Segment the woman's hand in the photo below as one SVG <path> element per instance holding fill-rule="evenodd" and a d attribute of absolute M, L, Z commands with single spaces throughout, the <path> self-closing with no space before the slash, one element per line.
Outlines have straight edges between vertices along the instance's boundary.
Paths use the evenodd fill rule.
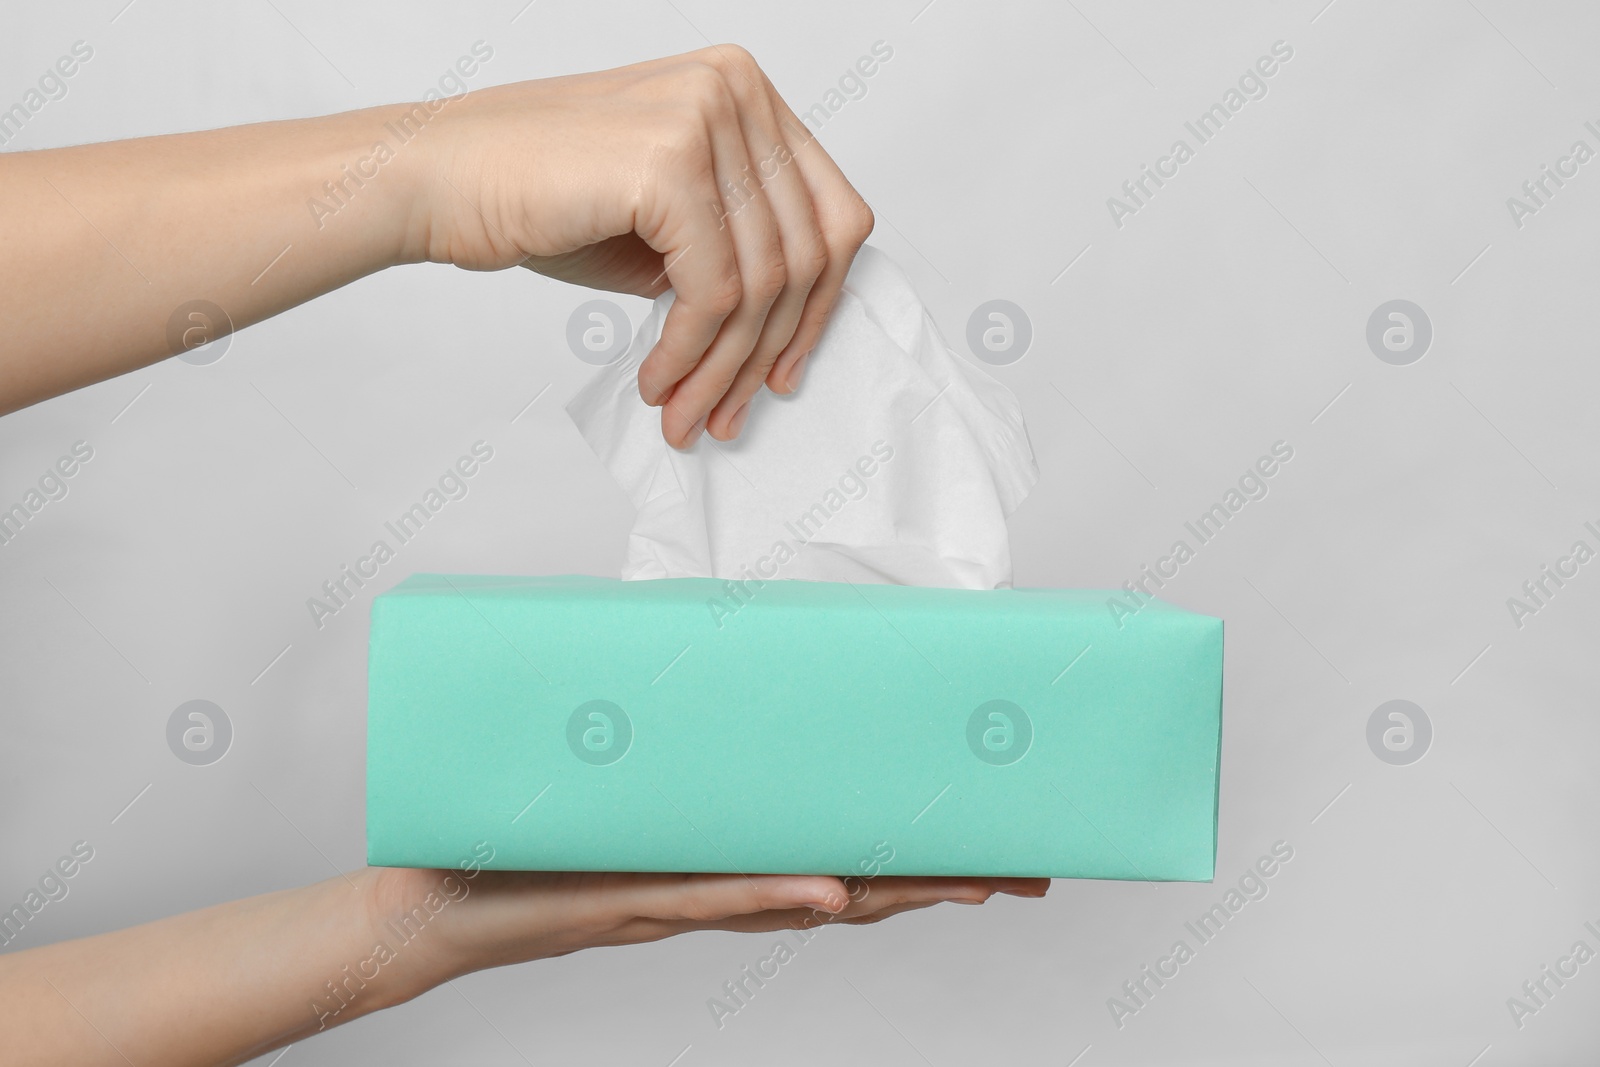
<path fill-rule="evenodd" d="M 368 868 L 309 886 L 236 901 L 96 936 L 0 955 L 0 1028 L 11 1063 L 116 1066 L 132 1063 L 187 1067 L 239 1062 L 416 996 L 464 973 L 588 948 L 649 941 L 696 930 L 763 931 L 817 926 L 828 922 L 865 923 L 946 900 L 980 903 L 995 892 L 1042 897 L 1049 883 L 1045 879 L 859 878 L 780 876 L 478 872 Z"/>
<path fill-rule="evenodd" d="M 773 87 L 749 53 L 733 45 L 607 71 L 482 89 L 450 104 L 426 132 L 427 149 L 413 166 L 419 197 L 411 256 L 485 271 L 521 264 L 561 280 L 648 297 L 677 291 L 659 341 L 639 369 L 639 389 L 646 402 L 663 407 L 662 430 L 669 443 L 686 447 L 706 428 L 718 440 L 735 437 L 760 386 L 792 392 L 857 251 L 874 226 L 872 212 Z"/>
<path fill-rule="evenodd" d="M 663 409 L 662 428 L 669 443 L 683 447 L 707 427 L 718 439 L 736 436 L 757 390 L 792 391 L 874 216 L 745 50 L 724 46 L 610 71 L 488 88 L 423 104 L 395 104 L 322 117 L 0 156 L 0 321 L 0 414 L 171 356 L 391 266 L 430 259 L 485 271 L 523 264 L 558 279 L 652 297 L 674 287 L 677 296 L 659 342 L 640 367 L 640 394 Z M 401 126 L 420 131 L 396 145 Z"/>
<path fill-rule="evenodd" d="M 697 930 L 750 932 L 815 928 L 832 923 L 862 925 L 946 901 L 980 905 L 996 892 L 1036 898 L 1047 894 L 1048 878 L 852 877 L 780 875 L 466 871 L 372 868 L 361 873 L 373 943 L 384 949 L 384 986 L 360 1006 L 351 1000 L 352 1015 L 407 1000 L 451 979 L 478 970 L 568 954 L 581 949 L 643 943 Z M 323 1004 L 322 1026 L 346 1020 L 346 1007 L 336 995 Z"/>
<path fill-rule="evenodd" d="M 397 964 L 407 951 L 414 956 L 399 973 L 409 988 L 401 995 L 414 996 L 449 978 L 480 969 L 564 955 L 579 949 L 649 942 L 696 930 L 759 931 L 812 928 L 829 923 L 864 924 L 947 901 L 980 905 L 996 892 L 1028 897 L 1044 897 L 1049 879 L 812 876 L 465 871 L 372 869 L 369 894 L 375 936 L 389 939 L 408 922 L 420 930 L 419 916 L 430 916 L 425 931 L 395 955 Z"/>

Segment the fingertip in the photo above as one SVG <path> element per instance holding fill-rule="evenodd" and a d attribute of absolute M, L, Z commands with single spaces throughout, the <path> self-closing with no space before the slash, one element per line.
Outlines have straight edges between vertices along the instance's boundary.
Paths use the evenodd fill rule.
<path fill-rule="evenodd" d="M 807 351 L 796 360 L 788 372 L 785 383 L 787 391 L 791 393 L 797 390 L 801 382 L 806 365 L 812 352 Z"/>
<path fill-rule="evenodd" d="M 660 387 L 652 380 L 647 380 L 646 370 L 642 366 L 637 379 L 638 392 L 643 402 L 649 407 L 660 407 L 665 403 L 668 393 L 668 389 Z"/>
<path fill-rule="evenodd" d="M 703 416 L 684 432 L 676 443 L 669 440 L 673 447 L 681 451 L 686 451 L 692 447 L 700 437 L 706 428 L 707 418 Z"/>
<path fill-rule="evenodd" d="M 800 899 L 795 906 L 806 908 L 832 915 L 842 912 L 851 902 L 843 882 L 835 878 L 809 880 L 804 884 L 796 886 Z"/>
<path fill-rule="evenodd" d="M 669 446 L 680 451 L 689 449 L 705 429 L 707 418 L 704 414 L 696 420 L 692 413 L 694 408 L 685 406 L 676 389 L 669 389 L 662 399 L 660 422 L 660 433 Z"/>
<path fill-rule="evenodd" d="M 801 380 L 803 370 L 810 357 L 811 349 L 796 356 L 786 353 L 780 356 L 769 373 L 767 380 L 767 386 L 771 391 L 780 395 L 789 395 L 796 391 Z"/>
<path fill-rule="evenodd" d="M 720 407 L 707 418 L 707 432 L 715 439 L 726 442 L 736 439 L 740 433 L 748 417 L 750 402 L 746 401 L 732 410 L 732 414 L 722 418 L 721 412 L 727 410 L 726 406 Z"/>
<path fill-rule="evenodd" d="M 737 438 L 742 431 L 748 418 L 751 405 L 750 401 L 746 401 L 733 415 L 728 424 L 728 435 L 729 439 Z"/>

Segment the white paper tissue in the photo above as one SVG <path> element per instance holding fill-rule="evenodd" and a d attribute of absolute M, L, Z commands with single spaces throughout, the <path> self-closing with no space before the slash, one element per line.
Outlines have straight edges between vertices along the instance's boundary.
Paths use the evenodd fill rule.
<path fill-rule="evenodd" d="M 1009 389 L 953 354 L 904 273 L 883 253 L 869 246 L 860 251 L 796 394 L 780 396 L 763 389 L 754 397 L 742 436 L 727 444 L 704 435 L 687 451 L 674 450 L 660 437 L 660 412 L 641 401 L 635 382 L 638 364 L 654 345 L 673 294 L 659 297 L 624 357 L 600 371 L 566 406 L 580 432 L 638 508 L 622 578 L 709 577 L 740 580 L 780 578 L 974 588 L 1009 587 L 1012 569 L 1006 519 L 1030 492 L 1038 473 L 1018 402 Z"/>

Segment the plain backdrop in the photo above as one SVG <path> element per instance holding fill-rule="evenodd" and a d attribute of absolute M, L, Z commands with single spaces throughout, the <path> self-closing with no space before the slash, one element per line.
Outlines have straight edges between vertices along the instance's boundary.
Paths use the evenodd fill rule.
<path fill-rule="evenodd" d="M 1600 962 L 1585 965 L 1519 1026 L 1506 1002 L 1600 923 L 1596 698 L 1600 563 L 1588 563 L 1519 626 L 1506 602 L 1600 523 L 1593 324 L 1600 161 L 1582 166 L 1519 223 L 1506 202 L 1600 123 L 1592 6 L 1503 0 L 985 3 L 963 0 L 777 5 L 711 0 L 441 4 L 99 0 L 12 10 L 0 42 L 0 107 L 10 107 L 78 40 L 94 55 L 5 148 L 20 150 L 322 113 L 418 97 L 480 39 L 494 48 L 473 86 L 598 69 L 731 40 L 751 48 L 797 111 L 819 102 L 881 40 L 894 54 L 825 124 L 823 142 L 878 213 L 875 242 L 906 267 L 953 344 L 984 300 L 1012 300 L 1032 321 L 1032 348 L 996 374 L 1022 397 L 1043 477 L 1012 521 L 1017 585 L 1114 587 L 1137 575 L 1280 440 L 1294 456 L 1161 593 L 1176 604 L 1227 619 L 1228 665 L 1216 884 L 1056 883 L 1047 900 L 931 909 L 871 928 L 827 930 L 720 1031 L 705 1003 L 771 940 L 710 933 L 478 974 L 258 1062 L 485 1064 L 975 1063 L 1445 1065 L 1574 1062 L 1600 1038 Z M 236 897 L 317 880 L 362 864 L 366 614 L 371 595 L 413 571 L 616 574 L 632 512 L 561 410 L 592 369 L 566 349 L 567 316 L 592 294 L 515 270 L 488 276 L 422 265 L 376 276 L 242 332 L 210 366 L 173 360 L 0 419 L 0 507 L 15 503 L 79 440 L 95 455 L 0 555 L 0 905 L 11 906 L 80 839 L 96 855 L 8 950 L 104 931 Z M 495 458 L 348 609 L 317 627 L 305 602 L 478 439 Z M 1256 899 L 1119 1028 L 1108 1004 L 1278 841 L 1294 851 Z M 1106 203 L 1215 103 L 1280 40 L 1293 57 L 1119 227 Z M 180 762 L 166 742 L 174 708 L 212 700 L 233 724 L 231 749 L 208 767 Z M 1421 307 L 1434 335 L 1422 359 L 1394 366 L 1368 347 L 1368 317 L 1396 298 Z M 1368 719 L 1389 699 L 1414 701 L 1433 726 L 1424 758 L 1396 766 L 1368 746 Z M 637 325 L 645 303 L 619 298 Z"/>

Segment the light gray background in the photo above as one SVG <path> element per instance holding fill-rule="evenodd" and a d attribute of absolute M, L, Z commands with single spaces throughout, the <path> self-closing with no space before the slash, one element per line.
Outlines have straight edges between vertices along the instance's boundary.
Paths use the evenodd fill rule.
<path fill-rule="evenodd" d="M 730 40 L 749 46 L 799 111 L 882 39 L 895 56 L 825 128 L 823 140 L 879 214 L 876 241 L 907 268 L 952 340 L 979 302 L 1002 296 L 1026 308 L 1037 335 L 1025 359 L 995 372 L 1023 397 L 1043 480 L 1012 522 L 1018 585 L 1115 586 L 1155 558 L 1276 439 L 1291 442 L 1295 457 L 1163 595 L 1229 622 L 1221 839 L 1216 885 L 1056 884 L 1047 901 L 936 908 L 873 928 L 828 930 L 719 1033 L 704 1002 L 769 940 L 705 934 L 485 973 L 288 1050 L 277 1063 L 711 1063 L 918 1062 L 1434 1064 L 1574 1063 L 1600 1032 L 1600 963 L 1591 963 L 1519 1031 L 1505 1002 L 1600 920 L 1596 700 L 1600 563 L 1590 564 L 1519 631 L 1505 601 L 1600 519 L 1592 318 L 1600 162 L 1592 162 L 1519 230 L 1505 201 L 1600 119 L 1595 9 L 1579 3 L 1306 1 L 1214 4 L 815 2 L 784 8 L 716 0 L 377 5 L 255 0 L 227 6 L 108 0 L 13 10 L 0 44 L 0 104 L 8 105 L 79 38 L 96 55 L 9 147 L 31 148 L 327 112 L 418 96 L 478 38 L 496 49 L 475 85 L 591 70 Z M 496 458 L 382 575 L 380 588 L 415 570 L 616 573 L 632 514 L 560 408 L 591 370 L 564 350 L 565 319 L 590 294 L 517 271 L 489 276 L 421 266 L 377 276 L 243 332 L 214 366 L 169 362 L 0 419 L 0 503 L 9 506 L 78 438 L 96 457 L 0 557 L 0 698 L 7 768 L 0 784 L 0 903 L 11 904 L 78 838 L 97 855 L 13 947 L 94 933 L 247 894 L 318 880 L 362 862 L 365 599 L 316 630 L 304 602 L 479 437 Z M 1105 1003 L 1278 839 L 1296 854 L 1220 936 L 1119 1031 Z M 1105 203 L 1279 39 L 1295 54 L 1229 126 L 1119 230 Z M 225 707 L 237 734 L 224 760 L 198 769 L 173 758 L 163 735 L 170 712 L 194 697 Z M 1395 297 L 1421 304 L 1436 330 L 1426 358 L 1405 368 L 1379 362 L 1363 339 L 1371 310 Z M 1364 739 L 1372 709 L 1397 696 L 1418 702 L 1434 722 L 1433 750 L 1410 767 L 1381 763 Z"/>

